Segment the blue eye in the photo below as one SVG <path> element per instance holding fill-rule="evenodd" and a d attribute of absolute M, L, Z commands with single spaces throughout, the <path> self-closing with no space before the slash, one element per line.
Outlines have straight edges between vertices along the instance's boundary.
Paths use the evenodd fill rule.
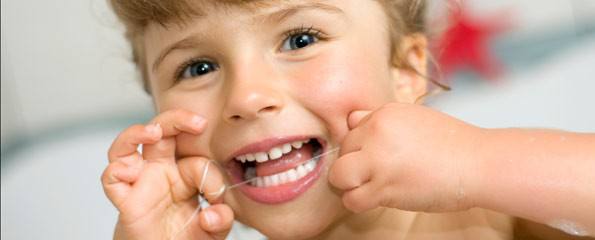
<path fill-rule="evenodd" d="M 295 50 L 307 47 L 308 46 L 315 43 L 319 40 L 315 33 L 311 33 L 303 32 L 302 33 L 294 34 L 289 35 L 285 41 L 284 42 L 282 47 L 282 51 L 288 51 Z"/>
<path fill-rule="evenodd" d="M 200 60 L 201 61 L 196 61 L 186 65 L 183 70 L 180 76 L 180 79 L 194 78 L 200 76 L 205 75 L 217 69 L 217 66 L 213 63 L 208 61 Z"/>

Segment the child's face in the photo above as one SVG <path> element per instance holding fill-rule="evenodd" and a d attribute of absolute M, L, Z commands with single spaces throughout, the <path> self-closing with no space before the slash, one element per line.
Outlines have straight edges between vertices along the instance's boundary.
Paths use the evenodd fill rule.
<path fill-rule="evenodd" d="M 293 1 L 253 8 L 234 6 L 201 6 L 207 14 L 190 20 L 186 25 L 166 28 L 158 24 L 150 24 L 145 35 L 144 43 L 148 77 L 158 111 L 180 108 L 193 111 L 208 119 L 208 130 L 199 136 L 183 134 L 178 137 L 178 152 L 180 156 L 200 155 L 217 160 L 231 172 L 237 172 L 230 177 L 241 179 L 247 165 L 232 159 L 239 154 L 265 151 L 291 140 L 316 139 L 325 151 L 339 145 L 348 131 L 347 115 L 354 110 L 371 110 L 388 102 L 412 98 L 416 91 L 402 90 L 402 72 L 390 65 L 390 45 L 386 16 L 380 4 L 375 1 L 339 0 L 335 1 Z M 338 193 L 329 184 L 326 177 L 328 168 L 336 157 L 336 153 L 323 157 L 310 173 L 298 180 L 278 186 L 268 187 L 245 186 L 240 190 L 228 191 L 224 201 L 233 208 L 239 220 L 256 228 L 271 238 L 308 237 L 319 234 L 334 222 L 347 215 Z M 291 169 L 314 153 L 309 146 L 288 153 L 286 161 L 272 160 L 257 167 L 258 175 L 269 175 Z M 188 60 L 196 59 L 195 64 L 184 65 Z"/>

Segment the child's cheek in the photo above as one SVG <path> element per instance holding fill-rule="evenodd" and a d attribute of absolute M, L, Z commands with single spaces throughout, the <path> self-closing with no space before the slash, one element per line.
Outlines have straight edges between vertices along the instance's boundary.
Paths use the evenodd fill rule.
<path fill-rule="evenodd" d="M 347 130 L 347 117 L 353 110 L 372 110 L 386 103 L 394 100 L 388 65 L 378 57 L 374 58 L 362 53 L 353 52 L 344 54 L 340 51 L 335 51 L 320 55 L 301 66 L 301 70 L 296 70 L 293 74 L 291 83 L 296 95 L 307 109 L 323 119 L 334 138 L 341 142 Z"/>
<path fill-rule="evenodd" d="M 200 156 L 209 157 L 213 155 L 209 150 L 210 137 L 213 134 L 214 128 L 217 124 L 217 115 L 213 114 L 217 112 L 217 108 L 221 107 L 214 104 L 208 104 L 210 102 L 207 94 L 194 92 L 195 91 L 171 91 L 173 92 L 161 95 L 157 102 L 159 112 L 175 109 L 182 109 L 191 111 L 207 119 L 207 127 L 199 136 L 183 132 L 176 136 L 176 154 L 181 157 L 190 156 Z"/>

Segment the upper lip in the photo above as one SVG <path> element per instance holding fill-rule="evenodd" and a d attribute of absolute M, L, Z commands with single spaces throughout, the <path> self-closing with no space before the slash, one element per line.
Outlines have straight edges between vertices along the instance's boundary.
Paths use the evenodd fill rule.
<path fill-rule="evenodd" d="M 250 153 L 265 152 L 269 151 L 271 148 L 287 143 L 289 143 L 300 140 L 307 140 L 313 138 L 303 135 L 296 136 L 288 136 L 274 137 L 261 140 L 244 146 L 235 151 L 228 159 L 232 160 L 236 157 L 242 155 Z"/>

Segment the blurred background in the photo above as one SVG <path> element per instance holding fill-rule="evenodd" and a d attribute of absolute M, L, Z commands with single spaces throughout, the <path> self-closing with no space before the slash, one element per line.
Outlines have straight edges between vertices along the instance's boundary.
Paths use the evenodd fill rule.
<path fill-rule="evenodd" d="M 24 0 L 1 0 L 1 239 L 111 239 L 117 213 L 104 195 L 99 181 L 100 175 L 107 163 L 106 152 L 114 137 L 128 125 L 147 121 L 154 114 L 150 98 L 143 92 L 123 34 L 123 30 L 103 0 L 64 0 L 60 1 Z M 595 0 L 508 0 L 492 1 L 488 0 L 446 1 L 430 0 L 430 31 L 434 44 L 434 55 L 441 68 L 435 72 L 444 76 L 442 81 L 452 86 L 453 90 L 429 99 L 428 105 L 482 127 L 540 127 L 595 133 Z"/>

